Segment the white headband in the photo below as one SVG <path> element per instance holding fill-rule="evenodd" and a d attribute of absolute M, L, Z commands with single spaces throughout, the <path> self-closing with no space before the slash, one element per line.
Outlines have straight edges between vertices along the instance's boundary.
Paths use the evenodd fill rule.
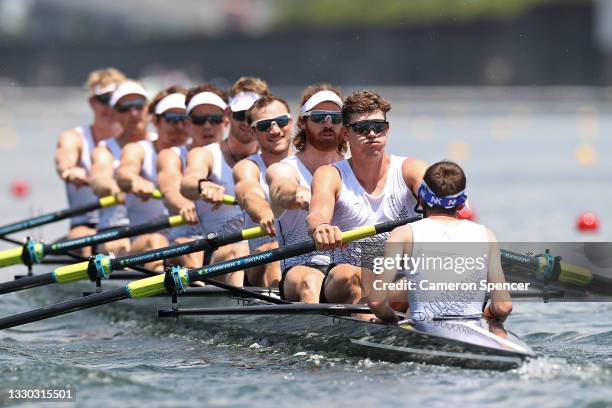
<path fill-rule="evenodd" d="M 101 95 L 112 92 L 117 88 L 117 84 L 113 83 L 107 85 L 106 86 L 96 85 L 93 90 L 92 92 L 92 96 Z"/>
<path fill-rule="evenodd" d="M 177 108 L 186 109 L 185 102 L 186 97 L 182 94 L 178 93 L 174 93 L 166 96 L 159 101 L 156 105 L 155 110 L 155 114 L 159 115 L 170 109 Z"/>
<path fill-rule="evenodd" d="M 143 96 L 146 99 L 148 99 L 148 95 L 145 89 L 139 84 L 131 81 L 127 81 L 120 84 L 114 91 L 109 102 L 110 107 L 114 107 L 121 98 L 127 95 L 135 94 Z"/>
<path fill-rule="evenodd" d="M 234 112 L 248 110 L 257 100 L 261 98 L 260 94 L 253 92 L 241 92 L 236 95 L 229 98 L 229 103 L 230 109 Z"/>
<path fill-rule="evenodd" d="M 316 93 L 307 100 L 300 109 L 303 114 L 311 110 L 317 105 L 322 102 L 328 101 L 337 104 L 341 108 L 343 107 L 343 103 L 339 96 L 335 93 L 328 90 L 324 90 Z"/>
<path fill-rule="evenodd" d="M 217 106 L 223 110 L 227 109 L 227 104 L 223 100 L 223 99 L 216 94 L 211 92 L 201 92 L 192 97 L 187 107 L 187 114 L 189 114 L 196 106 L 205 104 L 209 104 Z"/>

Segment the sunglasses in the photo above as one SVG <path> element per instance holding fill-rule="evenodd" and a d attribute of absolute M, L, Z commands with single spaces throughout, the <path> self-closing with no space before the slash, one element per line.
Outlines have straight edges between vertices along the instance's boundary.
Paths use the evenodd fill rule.
<path fill-rule="evenodd" d="M 388 129 L 389 122 L 385 120 L 368 120 L 364 121 L 360 121 L 345 126 L 351 128 L 357 133 L 364 135 L 368 135 L 373 130 L 375 134 L 379 134 Z"/>
<path fill-rule="evenodd" d="M 247 110 L 242 110 L 240 111 L 232 112 L 232 118 L 237 121 L 242 122 L 246 121 L 247 117 Z"/>
<path fill-rule="evenodd" d="M 187 115 L 185 113 L 179 112 L 169 112 L 158 115 L 158 118 L 163 118 L 166 122 L 174 124 L 178 123 L 182 123 L 187 119 Z"/>
<path fill-rule="evenodd" d="M 143 110 L 147 102 L 143 99 L 138 99 L 136 100 L 128 101 L 121 104 L 119 104 L 115 105 L 115 110 L 121 113 L 125 113 L 129 111 L 131 110 L 129 109 L 135 109 L 139 111 Z"/>
<path fill-rule="evenodd" d="M 314 110 L 316 111 L 311 111 L 304 114 L 304 117 L 309 117 L 312 122 L 319 123 L 323 123 L 327 120 L 328 116 L 333 124 L 341 124 L 342 120 L 341 112 L 335 111 L 318 111 Z"/>
<path fill-rule="evenodd" d="M 98 94 L 100 95 L 94 95 L 94 97 L 93 98 L 99 102 L 105 105 L 109 105 L 109 102 L 111 98 L 112 94 L 112 92 L 107 92 L 109 93 Z"/>
<path fill-rule="evenodd" d="M 212 125 L 218 125 L 222 123 L 224 119 L 224 115 L 222 114 L 213 114 L 211 115 L 193 115 L 189 116 L 189 117 L 191 121 L 194 125 L 203 125 L 207 123 L 208 122 Z"/>
<path fill-rule="evenodd" d="M 289 114 L 285 114 L 274 118 L 266 119 L 259 120 L 252 123 L 250 126 L 261 132 L 269 131 L 273 124 L 275 124 L 281 128 L 287 126 L 291 118 Z"/>

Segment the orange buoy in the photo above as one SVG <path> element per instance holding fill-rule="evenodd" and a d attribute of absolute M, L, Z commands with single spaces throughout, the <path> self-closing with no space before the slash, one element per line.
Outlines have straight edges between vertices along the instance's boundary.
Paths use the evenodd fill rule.
<path fill-rule="evenodd" d="M 17 179 L 12 182 L 10 188 L 11 188 L 11 192 L 13 196 L 19 198 L 23 198 L 29 195 L 30 193 L 30 186 L 28 182 L 24 180 L 21 180 Z"/>
<path fill-rule="evenodd" d="M 476 221 L 476 215 L 473 209 L 473 207 L 465 205 L 457 212 L 457 218 L 460 219 L 464 219 L 472 221 Z"/>
<path fill-rule="evenodd" d="M 578 230 L 585 232 L 593 232 L 598 230 L 599 226 L 599 222 L 598 218 L 594 213 L 590 212 L 585 212 L 578 217 L 576 224 Z"/>

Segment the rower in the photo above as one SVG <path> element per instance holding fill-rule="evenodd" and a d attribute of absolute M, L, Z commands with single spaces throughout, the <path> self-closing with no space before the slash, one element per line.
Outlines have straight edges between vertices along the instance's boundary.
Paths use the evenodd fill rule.
<path fill-rule="evenodd" d="M 459 282 L 465 287 L 469 285 L 480 289 L 480 282 L 485 280 L 489 283 L 506 283 L 501 265 L 499 245 L 493 232 L 484 226 L 468 220 L 458 220 L 457 213 L 463 206 L 467 198 L 465 192 L 466 178 L 462 168 L 453 162 L 443 161 L 428 167 L 419 190 L 419 203 L 423 210 L 424 219 L 392 230 L 385 248 L 385 258 L 427 256 L 434 254 L 441 256 L 449 255 L 451 259 L 485 258 L 484 267 L 459 273 L 455 270 L 451 271 L 419 267 L 411 270 L 405 276 L 414 285 L 407 293 L 412 321 L 420 327 L 433 326 L 436 319 L 469 318 L 478 319 L 483 316 L 491 321 L 491 331 L 504 334 L 501 324 L 512 311 L 512 302 L 506 290 L 491 290 L 490 295 L 491 302 L 483 309 L 486 293 L 484 289 L 466 290 L 445 290 L 442 297 L 440 291 L 423 289 L 422 282 L 426 280 L 434 283 Z M 396 313 L 389 307 L 389 294 L 383 290 L 373 292 L 368 301 L 373 312 L 382 320 L 392 322 L 397 321 Z M 400 268 L 392 267 L 384 272 L 386 282 L 393 281 Z M 446 325 L 438 323 L 435 332 L 442 335 Z"/>
<path fill-rule="evenodd" d="M 292 125 L 289 106 L 287 102 L 279 97 L 268 95 L 256 101 L 249 109 L 247 115 L 247 120 L 258 141 L 261 152 L 250 156 L 236 164 L 233 171 L 234 179 L 236 183 L 235 191 L 237 200 L 247 215 L 245 223 L 245 227 L 262 226 L 270 236 L 253 239 L 248 241 L 250 253 L 261 252 L 277 248 L 276 231 L 274 224 L 274 215 L 270 202 L 268 185 L 266 181 L 266 171 L 269 166 L 286 158 L 289 154 L 290 140 Z M 272 287 L 278 287 L 281 276 L 280 262 L 273 262 L 262 266 L 246 269 L 245 274 L 245 286 Z"/>
<path fill-rule="evenodd" d="M 312 198 L 307 220 L 309 230 L 321 250 L 329 251 L 341 247 L 341 231 L 383 222 L 416 216 L 417 194 L 426 166 L 425 162 L 416 159 L 390 155 L 384 152 L 390 127 L 386 117 L 391 107 L 389 103 L 376 93 L 368 91 L 358 91 L 345 98 L 342 114 L 343 123 L 342 136 L 349 143 L 352 158 L 316 169 L 312 182 Z M 322 291 L 323 299 L 333 303 L 357 303 L 362 302 L 361 267 L 370 267 L 374 256 L 383 254 L 385 238 L 384 234 L 352 243 L 341 251 L 334 251 L 332 258 L 333 264 L 323 283 Z"/>
<path fill-rule="evenodd" d="M 145 89 L 138 83 L 130 79 L 120 84 L 113 93 L 109 102 L 113 110 L 113 116 L 122 128 L 121 133 L 115 137 L 101 141 L 95 149 L 92 155 L 92 170 L 90 185 L 96 195 L 100 197 L 111 195 L 117 196 L 120 200 L 124 200 L 124 195 L 121 191 L 114 176 L 115 170 L 119 166 L 122 148 L 129 143 L 133 143 L 153 137 L 147 130 L 147 101 L 148 95 Z M 129 221 L 125 205 L 120 204 L 112 207 L 105 208 L 100 211 L 100 222 L 98 226 L 98 231 L 129 225 Z M 111 252 L 118 256 L 128 253 L 131 247 L 129 238 L 125 238 L 103 244 L 101 248 L 101 252 Z"/>
<path fill-rule="evenodd" d="M 94 116 L 92 124 L 88 126 L 81 126 L 65 131 L 60 135 L 55 154 L 55 165 L 57 173 L 65 183 L 68 202 L 70 208 L 95 202 L 97 198 L 88 184 L 91 168 L 91 155 L 95 147 L 99 142 L 120 132 L 120 126 L 113 118 L 111 109 L 108 103 L 113 92 L 117 85 L 125 80 L 124 75 L 114 67 L 91 72 L 85 85 L 89 92 L 88 103 L 93 112 Z M 70 230 L 66 238 L 73 239 L 94 234 L 99 220 L 99 211 L 94 211 L 71 218 Z M 81 250 L 82 255 L 88 256 L 91 252 L 88 247 Z"/>
<path fill-rule="evenodd" d="M 162 201 L 150 198 L 157 187 L 157 172 L 156 165 L 158 152 L 164 149 L 184 144 L 187 138 L 184 128 L 184 121 L 186 117 L 185 97 L 186 91 L 178 86 L 171 86 L 158 93 L 149 105 L 148 111 L 157 130 L 157 137 L 148 133 L 142 140 L 128 143 L 122 148 L 120 164 L 116 172 L 117 182 L 122 191 L 126 193 L 125 204 L 130 225 L 139 225 L 166 217 L 168 213 Z M 164 247 L 168 245 L 167 231 L 159 231 L 132 238 L 130 251 L 137 252 Z M 163 271 L 163 261 L 158 261 L 146 265 L 151 269 Z"/>
<path fill-rule="evenodd" d="M 237 206 L 223 205 L 223 195 L 234 195 L 234 183 L 232 175 L 232 168 L 239 161 L 258 151 L 258 144 L 252 135 L 248 138 L 235 132 L 230 132 L 227 138 L 205 146 L 191 149 L 187 158 L 187 166 L 181 184 L 180 192 L 185 197 L 198 202 L 198 215 L 203 235 L 206 236 L 211 233 L 224 234 L 235 232 L 244 228 L 244 212 Z M 228 114 L 227 97 L 224 91 L 211 89 L 201 91 L 194 95 L 188 93 L 187 110 L 192 124 L 201 126 L 216 132 L 217 137 L 222 136 L 229 123 Z M 205 264 L 219 262 L 247 255 L 248 247 L 246 241 L 224 246 L 211 253 L 205 253 Z M 225 282 L 235 286 L 242 286 L 244 275 L 243 270 L 222 276 Z"/>
<path fill-rule="evenodd" d="M 183 196 L 180 192 L 180 184 L 186 168 L 188 154 L 192 149 L 205 146 L 209 144 L 221 141 L 223 137 L 224 127 L 220 126 L 214 126 L 212 122 L 201 123 L 192 121 L 187 117 L 185 128 L 190 143 L 161 150 L 157 159 L 158 181 L 159 188 L 163 195 L 164 203 L 171 213 L 182 215 L 190 225 L 174 228 L 170 232 L 169 238 L 175 243 L 180 244 L 202 238 L 202 231 L 199 224 L 198 209 L 202 210 L 203 202 L 199 200 L 193 201 Z M 204 255 L 202 251 L 181 256 L 178 261 L 181 265 L 190 268 L 202 267 L 204 260 Z M 217 88 L 209 84 L 205 84 L 192 88 L 187 95 L 191 97 L 203 92 L 222 93 Z M 205 103 L 192 106 L 192 113 L 196 116 L 201 112 L 206 113 L 209 108 Z M 216 110 L 214 104 L 211 109 Z"/>
<path fill-rule="evenodd" d="M 313 172 L 320 167 L 344 159 L 347 147 L 341 136 L 341 116 L 342 100 L 338 90 L 329 85 L 320 85 L 305 88 L 301 100 L 302 104 L 298 121 L 299 130 L 292 141 L 297 153 L 271 165 L 267 170 L 266 179 L 269 186 L 270 198 L 276 216 L 275 231 L 280 247 L 310 239 L 305 221 L 310 200 L 310 184 Z M 279 293 L 283 299 L 308 303 L 319 303 L 321 284 L 330 263 L 329 253 L 314 252 L 281 261 L 282 276 L 279 286 Z M 275 121 L 279 127 L 290 126 L 290 122 L 278 116 Z M 269 120 L 262 123 L 261 130 L 265 130 L 264 124 L 272 125 Z"/>

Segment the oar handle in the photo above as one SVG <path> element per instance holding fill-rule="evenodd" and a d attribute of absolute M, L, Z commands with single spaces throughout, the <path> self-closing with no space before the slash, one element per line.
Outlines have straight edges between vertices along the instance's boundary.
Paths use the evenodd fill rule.
<path fill-rule="evenodd" d="M 235 197 L 230 195 L 224 195 L 223 198 L 223 203 L 227 205 L 238 205 L 238 203 Z"/>

